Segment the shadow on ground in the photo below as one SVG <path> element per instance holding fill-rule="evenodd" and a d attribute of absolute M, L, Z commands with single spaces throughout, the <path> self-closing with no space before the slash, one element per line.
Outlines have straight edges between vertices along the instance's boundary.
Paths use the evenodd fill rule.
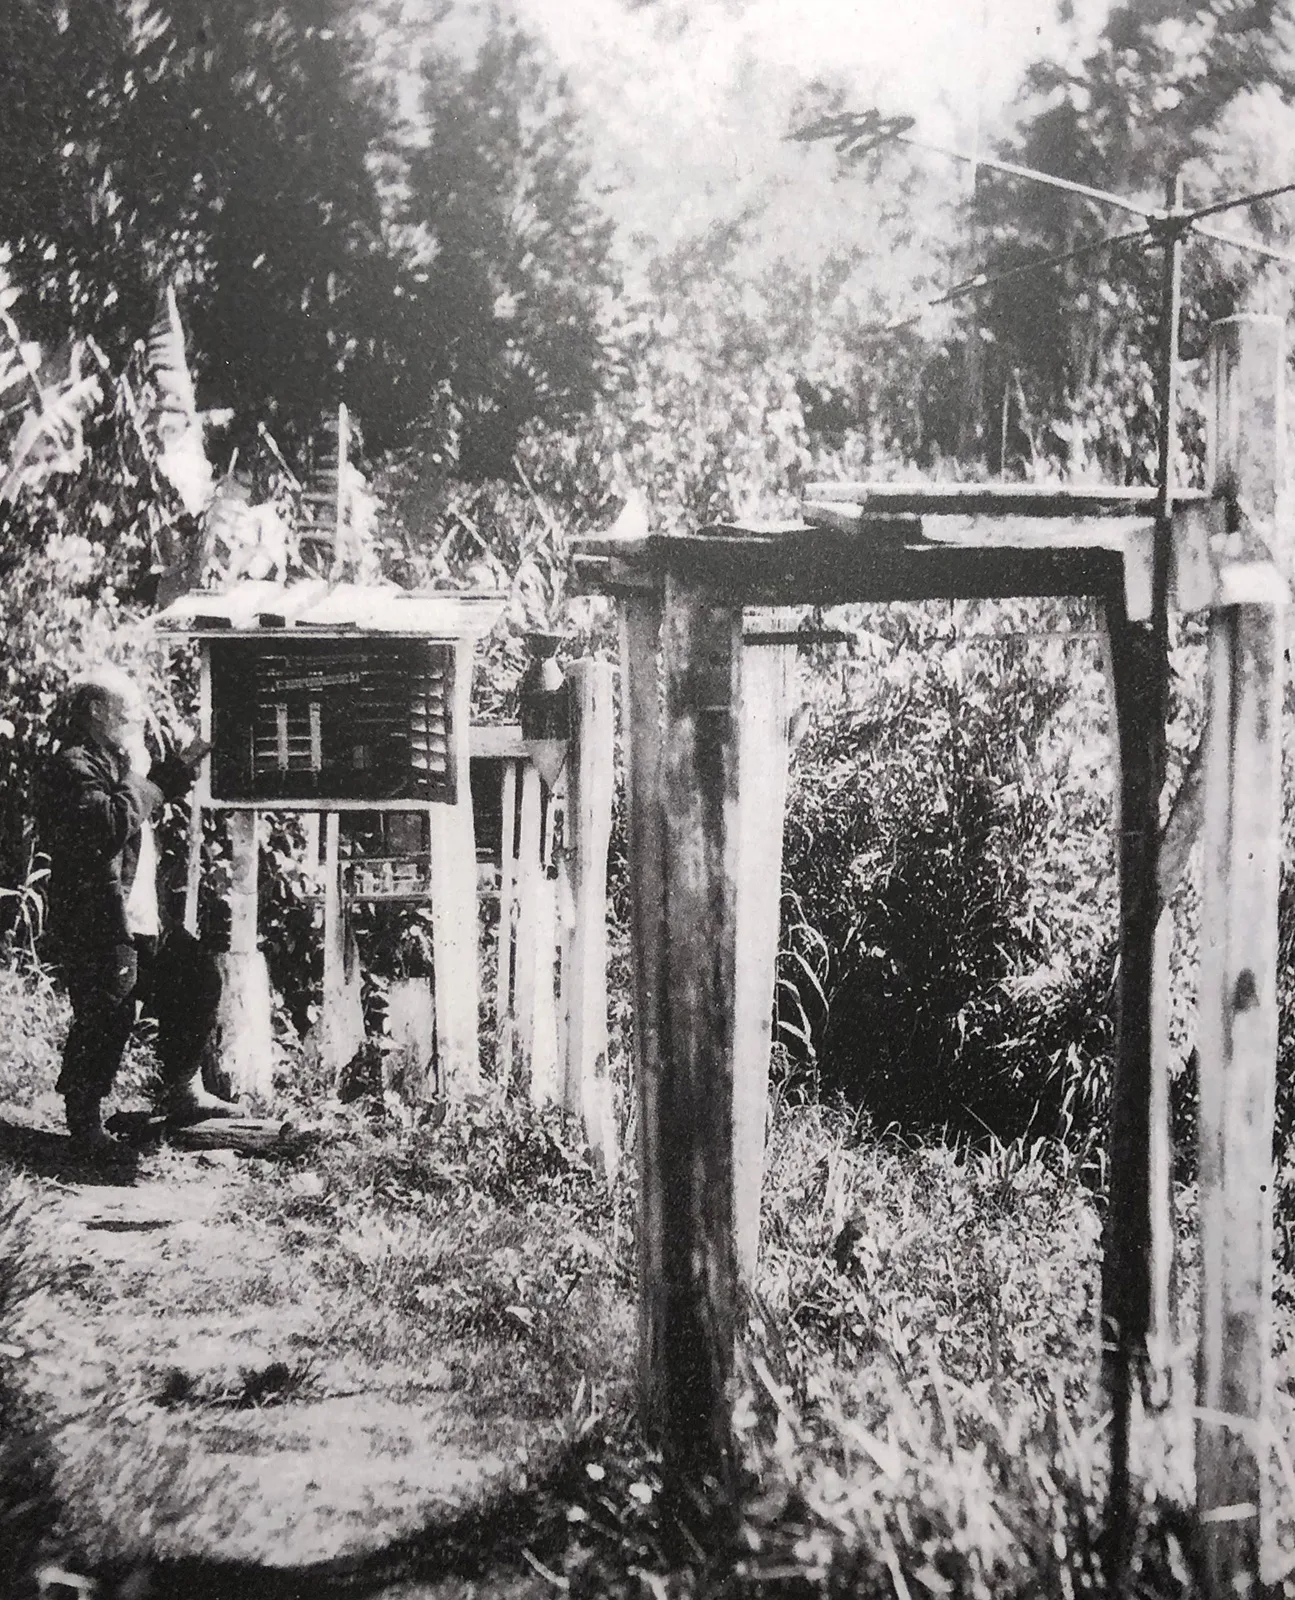
<path fill-rule="evenodd" d="M 0 1166 L 69 1184 L 130 1187 L 138 1177 L 139 1151 L 128 1145 L 120 1145 L 105 1155 L 89 1153 L 77 1148 L 68 1135 L 0 1118 Z"/>
<path fill-rule="evenodd" d="M 500 1491 L 494 1498 L 444 1521 L 438 1521 L 377 1549 L 292 1567 L 195 1557 L 103 1570 L 96 1574 L 101 1595 L 146 1593 L 153 1600 L 327 1600 L 333 1596 L 371 1597 L 411 1585 L 439 1585 L 453 1580 L 488 1581 L 489 1589 L 468 1591 L 500 1596 L 551 1594 L 554 1585 L 541 1568 L 546 1563 L 561 1569 L 563 1552 L 569 1542 L 567 1507 L 588 1494 L 584 1465 L 597 1451 L 586 1439 L 565 1449 L 541 1482 L 525 1490 Z"/>

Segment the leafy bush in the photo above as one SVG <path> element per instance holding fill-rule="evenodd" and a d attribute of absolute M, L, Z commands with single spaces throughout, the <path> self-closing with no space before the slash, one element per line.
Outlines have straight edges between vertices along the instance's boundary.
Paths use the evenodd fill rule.
<path fill-rule="evenodd" d="M 1087 791 L 1092 774 L 1074 730 L 1093 706 L 1063 709 L 1075 686 L 1060 655 L 1050 659 L 1021 635 L 1047 621 L 1008 607 L 960 617 L 933 607 L 884 616 L 837 686 L 820 687 L 816 721 L 796 755 L 789 807 L 785 875 L 789 903 L 781 1000 L 784 1040 L 814 1053 L 824 1089 L 847 1093 L 879 1123 L 1009 1139 L 1027 1131 L 1055 1133 L 1065 1118 L 1101 1112 L 1103 1057 L 1110 1043 L 1111 916 L 1108 817 L 1075 814 L 1100 808 Z"/>

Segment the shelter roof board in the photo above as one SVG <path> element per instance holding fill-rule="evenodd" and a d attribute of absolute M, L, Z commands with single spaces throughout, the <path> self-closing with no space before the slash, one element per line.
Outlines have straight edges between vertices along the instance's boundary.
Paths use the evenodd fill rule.
<path fill-rule="evenodd" d="M 321 637 L 352 637 L 365 634 L 442 639 L 479 636 L 489 632 L 502 613 L 505 597 L 496 593 L 453 591 L 424 592 L 311 580 L 288 585 L 259 582 L 242 582 L 226 593 L 193 592 L 182 596 L 153 619 L 158 630 L 188 637 L 222 637 L 289 631 Z"/>
<path fill-rule="evenodd" d="M 1140 561 L 1149 551 L 1156 510 L 1156 490 L 1099 486 L 1011 485 L 811 484 L 801 519 L 776 523 L 728 522 L 687 534 L 576 540 L 573 554 L 578 588 L 614 594 L 658 589 L 667 572 L 724 600 L 746 604 L 837 604 L 850 602 L 1063 595 L 1114 596 L 1125 586 L 1127 560 Z M 1195 510 L 1208 496 L 1193 489 L 1174 498 L 1184 511 Z"/>

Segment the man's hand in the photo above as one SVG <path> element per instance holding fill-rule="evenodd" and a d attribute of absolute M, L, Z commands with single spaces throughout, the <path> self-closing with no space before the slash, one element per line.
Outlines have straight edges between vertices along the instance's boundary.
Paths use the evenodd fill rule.
<path fill-rule="evenodd" d="M 177 752 L 178 758 L 191 772 L 196 770 L 202 761 L 210 752 L 212 748 L 211 742 L 196 737 L 182 749 Z"/>

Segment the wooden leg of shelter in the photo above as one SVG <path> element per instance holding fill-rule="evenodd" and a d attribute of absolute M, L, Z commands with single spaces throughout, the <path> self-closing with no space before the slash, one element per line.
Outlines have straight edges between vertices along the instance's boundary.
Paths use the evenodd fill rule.
<path fill-rule="evenodd" d="M 361 983 L 353 936 L 349 932 L 341 890 L 340 847 L 340 815 L 329 811 L 325 821 L 323 969 L 321 1004 L 317 1033 L 321 1062 L 327 1072 L 335 1075 L 343 1069 L 363 1044 L 365 1036 L 361 996 Z"/>
<path fill-rule="evenodd" d="M 517 783 L 517 764 L 510 759 L 503 763 L 501 794 L 502 827 L 495 997 L 497 1066 L 499 1080 L 504 1084 L 510 1081 L 513 1068 L 514 1008 L 512 982 L 513 950 Z"/>
<path fill-rule="evenodd" d="M 734 1190 L 736 1257 L 745 1282 L 753 1284 L 757 1265 L 772 1015 L 780 921 L 782 847 L 788 764 L 789 693 L 795 668 L 796 648 L 784 646 L 744 647 L 738 720 L 740 794 L 736 918 L 737 928 L 734 1069 Z"/>
<path fill-rule="evenodd" d="M 454 1098 L 480 1090 L 479 1035 L 479 933 L 476 850 L 470 778 L 469 730 L 472 668 L 471 644 L 457 641 L 451 726 L 463 734 L 452 741 L 457 751 L 456 798 L 454 805 L 432 804 L 429 811 L 438 1074 L 442 1094 Z"/>
<path fill-rule="evenodd" d="M 1107 1560 L 1109 1585 L 1115 1590 L 1126 1565 L 1133 1530 L 1129 1474 L 1129 1445 L 1134 1387 L 1143 1371 L 1152 1309 L 1154 1214 L 1151 1161 L 1154 1064 L 1166 1045 L 1156 1042 L 1156 1023 L 1168 1007 L 1156 996 L 1157 976 L 1167 971 L 1166 952 L 1157 950 L 1160 920 L 1157 867 L 1165 742 L 1164 703 L 1167 663 L 1150 627 L 1128 621 L 1121 606 L 1108 608 L 1107 625 L 1119 754 L 1119 860 L 1120 920 L 1117 1046 L 1110 1115 L 1108 1202 L 1102 1277 L 1103 1376 L 1112 1414 Z"/>
<path fill-rule="evenodd" d="M 1198 1366 L 1197 1505 L 1209 1595 L 1220 1598 L 1259 1593 L 1261 1439 L 1268 1408 L 1272 1254 L 1273 1132 L 1277 1035 L 1277 894 L 1280 865 L 1280 730 L 1282 637 L 1280 613 L 1267 607 L 1241 606 L 1214 613 L 1210 630 L 1210 705 L 1206 754 L 1202 905 L 1202 945 L 1198 1037 L 1200 1076 L 1199 1166 L 1202 1287 Z"/>
<path fill-rule="evenodd" d="M 459 804 L 429 806 L 431 858 L 433 948 L 438 1077 L 442 1094 L 452 1099 L 479 1091 L 480 1084 L 478 1053 L 478 928 L 475 843 L 471 805 L 460 793 Z"/>
<path fill-rule="evenodd" d="M 195 797 L 191 800 L 188 830 L 185 893 L 183 919 L 185 930 L 196 938 L 199 933 L 199 903 L 201 882 L 204 810 L 199 798 Z"/>
<path fill-rule="evenodd" d="M 588 1142 L 604 1173 L 613 1174 L 618 1164 L 617 1136 L 608 1062 L 607 983 L 607 867 L 611 830 L 613 790 L 613 669 L 609 662 L 585 658 L 570 667 L 572 724 L 567 815 L 574 923 L 567 972 L 567 1045 L 564 1101 L 581 1112 Z"/>
<path fill-rule="evenodd" d="M 715 606 L 668 578 L 660 639 L 664 664 L 664 711 L 658 725 L 654 607 L 646 599 L 627 602 L 625 623 L 631 758 L 630 852 L 634 897 L 642 1211 L 640 1240 L 645 1397 L 649 1427 L 661 1444 L 667 1491 L 683 1513 L 723 1526 L 735 1507 L 735 1460 L 729 1387 L 734 1361 L 736 1281 L 733 1226 L 733 1052 L 737 826 L 737 720 L 742 662 L 740 608 Z"/>
<path fill-rule="evenodd" d="M 517 914 L 515 999 L 517 1063 L 521 1084 L 529 1089 L 533 1076 L 533 1059 L 536 1041 L 535 1012 L 539 970 L 537 937 L 540 918 L 539 903 L 543 870 L 542 858 L 542 792 L 539 772 L 529 761 L 522 769 L 517 875 Z"/>
<path fill-rule="evenodd" d="M 220 1041 L 220 1066 L 235 1094 L 255 1093 L 267 1097 L 272 1091 L 271 1000 L 267 967 L 257 939 L 258 844 L 256 812 L 238 811 L 228 814 L 231 861 L 230 948 L 221 960 L 222 992 L 218 1018 Z"/>

